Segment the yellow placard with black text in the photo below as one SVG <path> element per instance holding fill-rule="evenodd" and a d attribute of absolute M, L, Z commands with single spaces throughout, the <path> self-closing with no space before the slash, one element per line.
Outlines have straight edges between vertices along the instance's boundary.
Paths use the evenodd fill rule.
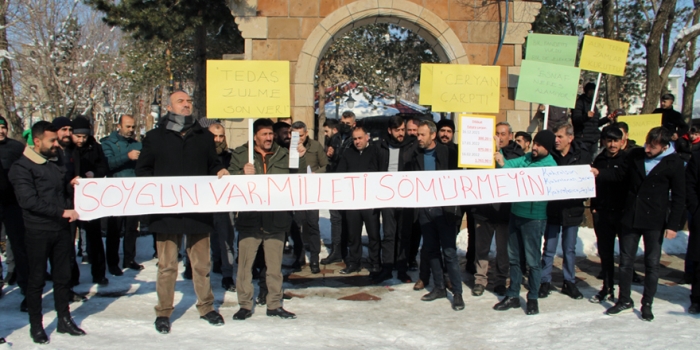
<path fill-rule="evenodd" d="M 463 112 L 486 113 L 498 113 L 500 105 L 500 87 L 501 67 L 497 66 L 444 64 L 433 66 L 432 110 L 436 112 Z"/>
<path fill-rule="evenodd" d="M 618 76 L 624 76 L 630 45 L 628 42 L 619 41 L 591 36 L 586 35 L 584 39 L 579 66 L 580 69 Z"/>
<path fill-rule="evenodd" d="M 640 146 L 645 143 L 647 134 L 651 129 L 662 125 L 662 114 L 651 114 L 649 115 L 635 115 L 621 116 L 617 118 L 617 122 L 624 122 L 628 124 L 629 128 L 629 132 L 628 139 L 633 140 Z"/>

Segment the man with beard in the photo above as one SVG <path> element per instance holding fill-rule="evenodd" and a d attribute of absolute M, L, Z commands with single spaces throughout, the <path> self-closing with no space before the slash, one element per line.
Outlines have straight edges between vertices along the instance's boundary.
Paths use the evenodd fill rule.
<path fill-rule="evenodd" d="M 109 176 L 114 178 L 135 177 L 135 166 L 141 150 L 141 143 L 135 140 L 136 121 L 131 115 L 122 115 L 119 119 L 118 129 L 114 131 L 107 137 L 101 140 L 102 147 L 109 169 Z M 119 248 L 121 231 L 124 230 L 123 251 L 123 262 L 122 266 L 124 269 L 143 270 L 143 266 L 135 262 L 136 250 L 136 241 L 138 237 L 138 216 L 108 217 L 106 248 L 106 255 L 107 265 L 110 272 L 119 272 Z"/>
<path fill-rule="evenodd" d="M 385 208 L 381 209 L 383 236 L 381 241 L 382 271 L 374 277 L 372 283 L 379 283 L 393 277 L 393 270 L 395 266 L 398 272 L 397 277 L 403 284 L 413 282 L 408 274 L 408 251 L 410 232 L 410 225 L 413 220 L 413 210 L 405 210 L 401 208 Z M 391 116 L 388 123 L 387 137 L 383 138 L 378 144 L 379 160 L 379 170 L 386 172 L 397 172 L 404 171 L 408 153 L 415 143 L 416 139 L 414 136 L 405 136 L 405 129 L 406 123 L 401 116 Z M 410 217 L 404 219 L 404 213 Z"/>
<path fill-rule="evenodd" d="M 56 127 L 44 120 L 34 124 L 31 130 L 33 146 L 27 146 L 22 157 L 11 168 L 9 178 L 14 188 L 18 203 L 22 209 L 26 232 L 25 241 L 28 247 L 27 253 L 29 273 L 26 296 L 29 316 L 30 334 L 34 343 L 47 344 L 49 339 L 43 327 L 42 304 L 42 296 L 47 266 L 47 259 L 51 258 L 54 298 L 58 321 L 57 332 L 78 336 L 85 335 L 84 331 L 75 324 L 71 317 L 69 303 L 71 297 L 70 293 L 72 236 L 69 230 L 69 223 L 78 219 L 78 215 L 72 208 L 65 188 L 73 186 L 77 181 L 67 182 L 62 168 L 55 163 L 59 148 Z"/>
<path fill-rule="evenodd" d="M 74 164 L 76 176 L 84 178 L 101 178 L 107 176 L 107 163 L 101 146 L 91 134 L 91 126 L 89 121 L 84 117 L 80 116 L 73 119 L 73 131 L 72 138 L 73 144 L 68 148 L 72 150 L 72 157 Z M 88 221 L 79 221 L 79 225 L 85 230 L 88 247 L 88 254 L 91 260 L 91 271 L 94 283 L 101 285 L 107 285 L 109 282 L 105 275 L 106 270 L 105 263 L 105 253 L 102 240 L 101 227 L 101 221 L 98 219 Z M 109 271 L 112 275 L 119 276 L 124 274 L 118 266 L 110 266 Z"/>
<path fill-rule="evenodd" d="M 12 186 L 7 181 L 6 188 L 1 192 L 0 199 L 0 220 L 4 226 L 8 241 L 10 242 L 10 249 L 14 257 L 15 264 L 14 275 L 22 295 L 26 295 L 27 281 L 28 277 L 27 256 L 25 241 L 25 230 L 24 223 L 22 219 L 22 210 L 19 205 Z M 0 160 L 2 175 L 7 178 L 9 171 L 14 163 L 21 158 L 25 148 L 21 142 L 8 137 L 8 125 L 7 121 L 4 117 L 0 116 Z M 12 279 L 9 272 L 7 280 Z M 2 289 L 2 282 L 0 282 L 0 290 Z"/>
<path fill-rule="evenodd" d="M 210 238 L 211 244 L 213 272 L 219 271 L 222 275 L 222 288 L 231 292 L 236 292 L 233 276 L 233 258 L 235 234 L 232 224 L 231 213 L 227 212 L 220 212 L 218 213 L 213 213 L 213 228 Z M 213 123 L 207 128 L 214 136 L 217 155 L 222 165 L 227 169 L 230 165 L 232 154 L 231 150 L 227 146 L 225 129 L 223 125 L 219 123 Z"/>
<path fill-rule="evenodd" d="M 409 136 L 417 137 L 418 123 L 419 125 L 420 120 L 416 118 L 411 118 L 406 121 L 406 135 Z"/>
<path fill-rule="evenodd" d="M 155 328 L 161 334 L 170 333 L 170 317 L 174 309 L 173 305 L 178 268 L 178 253 L 183 235 L 187 235 L 186 246 L 192 267 L 194 289 L 197 296 L 197 309 L 202 319 L 215 326 L 222 326 L 224 321 L 220 314 L 213 308 L 214 298 L 210 282 L 210 239 L 209 234 L 213 228 L 213 215 L 209 213 L 170 214 L 152 215 L 149 229 L 157 234 L 158 270 L 156 285 L 158 303 L 155 309 L 156 313 Z M 167 112 L 159 127 L 148 132 L 143 140 L 142 150 L 137 162 L 135 172 L 138 177 L 165 176 L 200 176 L 215 175 L 220 178 L 229 173 L 221 164 L 217 156 L 213 135 L 199 124 L 192 115 L 192 98 L 184 91 L 175 91 L 168 99 Z"/>
<path fill-rule="evenodd" d="M 506 292 L 506 281 L 508 277 L 509 269 L 508 246 L 508 226 L 510 214 L 510 203 L 500 203 L 475 206 L 473 213 L 476 231 L 475 238 L 475 284 L 471 295 L 482 296 L 488 283 L 487 275 L 489 268 L 489 254 L 492 241 L 495 235 L 496 250 L 495 283 L 494 292 L 500 296 L 504 296 Z M 518 144 L 513 141 L 513 134 L 511 126 L 506 122 L 499 122 L 496 126 L 496 135 L 498 147 L 506 160 L 518 158 L 525 154 Z"/>
<path fill-rule="evenodd" d="M 528 133 L 523 131 L 519 131 L 515 133 L 515 137 L 514 140 L 520 147 L 524 152 L 529 152 L 530 150 L 530 146 L 532 142 L 532 136 Z"/>

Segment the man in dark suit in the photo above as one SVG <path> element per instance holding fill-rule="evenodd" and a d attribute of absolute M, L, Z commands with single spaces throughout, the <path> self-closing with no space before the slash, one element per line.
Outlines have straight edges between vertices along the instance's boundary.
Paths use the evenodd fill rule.
<path fill-rule="evenodd" d="M 647 136 L 645 147 L 631 150 L 622 167 L 617 169 L 592 169 L 593 174 L 601 181 L 625 181 L 628 185 L 625 206 L 620 220 L 623 228 L 620 238 L 620 289 L 617 303 L 606 311 L 609 316 L 632 310 L 634 305 L 630 297 L 635 258 L 640 239 L 644 238 L 645 256 L 645 277 L 641 311 L 642 318 L 647 321 L 653 320 L 652 305 L 658 283 L 658 274 L 663 238 L 673 239 L 684 224 L 686 188 L 684 162 L 673 150 L 670 146 L 672 135 L 670 131 L 662 126 L 651 129 Z"/>

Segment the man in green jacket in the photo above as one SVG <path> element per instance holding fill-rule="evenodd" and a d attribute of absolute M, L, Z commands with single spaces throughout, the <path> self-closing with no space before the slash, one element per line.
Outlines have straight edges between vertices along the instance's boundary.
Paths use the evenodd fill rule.
<path fill-rule="evenodd" d="M 533 315 L 539 313 L 537 301 L 541 276 L 541 269 L 540 262 L 541 258 L 542 240 L 547 222 L 547 202 L 520 202 L 511 204 L 511 216 L 509 222 L 509 230 L 508 251 L 510 267 L 510 285 L 504 298 L 494 306 L 494 310 L 501 311 L 520 307 L 520 301 L 519 297 L 523 275 L 521 267 L 521 254 L 525 254 L 525 260 L 529 269 L 527 303 L 526 314 Z M 498 152 L 494 156 L 499 167 L 506 168 L 516 168 L 556 166 L 557 164 L 551 155 L 555 142 L 555 136 L 550 130 L 543 130 L 536 135 L 533 141 L 532 152 L 515 159 L 505 160 L 502 153 Z"/>
<path fill-rule="evenodd" d="M 292 214 L 288 211 L 278 211 L 274 212 L 239 212 L 234 222 L 239 233 L 239 250 L 237 280 L 237 291 L 240 308 L 233 316 L 233 320 L 244 320 L 252 315 L 253 298 L 254 290 L 252 283 L 252 270 L 260 245 L 263 246 L 264 258 L 266 271 L 260 275 L 266 279 L 266 288 L 269 292 L 266 298 L 267 310 L 267 315 L 285 318 L 296 318 L 296 315 L 283 309 L 281 303 L 283 295 L 282 289 L 283 277 L 281 272 L 285 234 L 290 227 L 292 220 Z M 249 144 L 238 147 L 233 152 L 229 169 L 230 175 L 281 174 L 289 174 L 289 151 L 274 142 L 273 123 L 270 119 L 259 119 L 254 122 L 254 163 L 250 162 L 248 156 Z M 306 169 L 306 164 L 304 157 L 305 149 L 299 144 L 299 169 Z"/>

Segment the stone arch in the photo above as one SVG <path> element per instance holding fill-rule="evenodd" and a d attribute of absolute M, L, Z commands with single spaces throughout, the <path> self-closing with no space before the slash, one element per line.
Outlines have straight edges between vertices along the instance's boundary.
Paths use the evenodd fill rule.
<path fill-rule="evenodd" d="M 468 64 L 469 60 L 465 50 L 459 38 L 445 20 L 428 9 L 413 2 L 405 0 L 382 1 L 372 0 L 362 0 L 350 3 L 337 9 L 322 20 L 310 34 L 303 45 L 297 61 L 292 88 L 294 110 L 292 114 L 301 119 L 307 119 L 314 114 L 313 110 L 314 102 L 314 80 L 320 59 L 336 37 L 343 35 L 349 31 L 372 23 L 392 23 L 410 30 L 419 35 L 430 44 L 443 62 Z"/>

